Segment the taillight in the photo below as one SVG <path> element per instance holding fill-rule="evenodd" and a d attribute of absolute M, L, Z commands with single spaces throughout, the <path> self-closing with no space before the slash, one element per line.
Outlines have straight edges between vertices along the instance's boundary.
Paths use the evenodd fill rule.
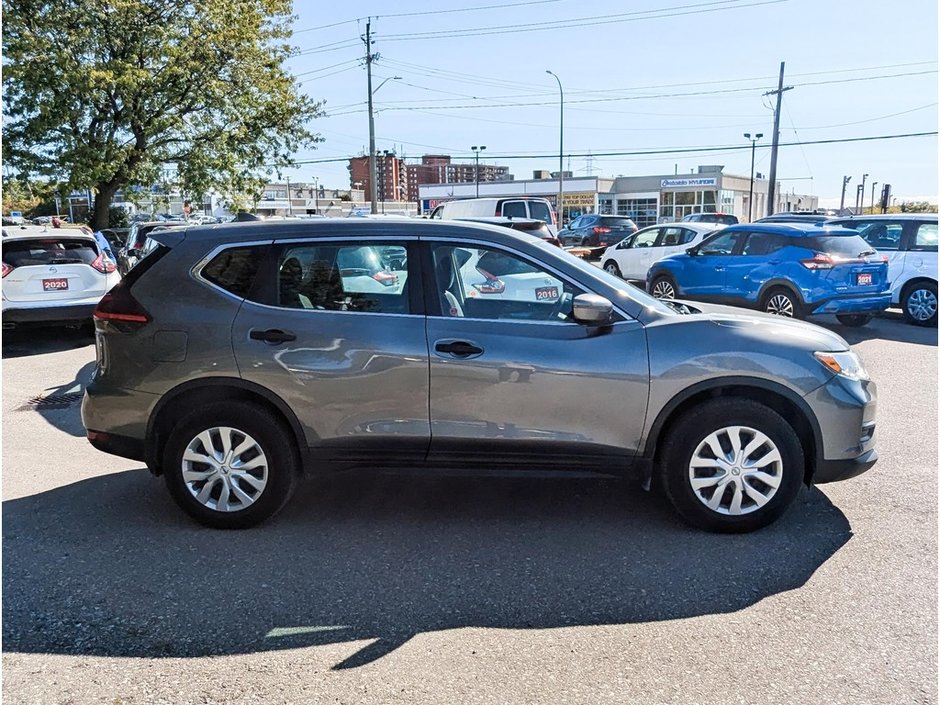
<path fill-rule="evenodd" d="M 827 270 L 832 269 L 835 264 L 834 260 L 829 254 L 823 253 L 815 253 L 813 259 L 801 260 L 801 264 L 808 269 L 813 270 Z"/>
<path fill-rule="evenodd" d="M 884 264 L 888 264 L 889 262 L 889 257 L 886 255 L 882 254 L 881 257 L 881 259 Z"/>
<path fill-rule="evenodd" d="M 118 322 L 128 324 L 135 324 L 134 328 L 147 324 L 152 320 L 149 314 L 133 296 L 128 285 L 123 280 L 109 291 L 100 301 L 94 311 L 93 316 L 95 320 Z"/>
<path fill-rule="evenodd" d="M 505 290 L 505 284 L 499 279 L 485 270 L 477 267 L 477 271 L 485 277 L 486 281 L 481 284 L 473 284 L 474 288 L 481 294 L 502 294 Z"/>
<path fill-rule="evenodd" d="M 397 274 L 385 271 L 379 271 L 371 275 L 373 279 L 385 286 L 392 286 L 398 283 L 398 278 Z"/>
<path fill-rule="evenodd" d="M 595 226 L 592 230 L 593 232 L 598 234 L 611 232 L 611 229 L 606 227 L 600 226 Z"/>
<path fill-rule="evenodd" d="M 4 262 L 2 265 L 2 277 L 5 277 L 14 270 L 14 267 Z"/>
<path fill-rule="evenodd" d="M 116 267 L 114 263 L 101 252 L 94 260 L 91 264 L 93 268 L 102 273 L 108 274 L 116 271 Z"/>

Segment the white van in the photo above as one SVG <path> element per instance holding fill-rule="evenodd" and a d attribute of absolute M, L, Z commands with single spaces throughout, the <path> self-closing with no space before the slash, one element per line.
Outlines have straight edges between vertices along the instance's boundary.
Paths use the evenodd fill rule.
<path fill-rule="evenodd" d="M 447 220 L 464 218 L 493 217 L 525 218 L 544 221 L 553 235 L 557 235 L 557 226 L 553 207 L 547 199 L 536 197 L 505 197 L 503 198 L 478 198 L 449 201 L 438 205 L 430 214 L 429 218 Z"/>

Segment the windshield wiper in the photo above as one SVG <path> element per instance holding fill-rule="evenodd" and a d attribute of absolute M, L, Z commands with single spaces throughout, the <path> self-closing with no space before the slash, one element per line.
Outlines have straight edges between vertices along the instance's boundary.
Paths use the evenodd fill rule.
<path fill-rule="evenodd" d="M 863 257 L 872 255 L 877 254 L 876 250 L 872 249 L 867 250 L 863 251 L 856 256 L 860 257 Z"/>

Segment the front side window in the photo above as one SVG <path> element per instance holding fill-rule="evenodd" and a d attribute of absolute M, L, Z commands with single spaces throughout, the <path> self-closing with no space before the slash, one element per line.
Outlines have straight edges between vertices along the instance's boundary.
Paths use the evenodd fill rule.
<path fill-rule="evenodd" d="M 547 204 L 541 201 L 530 201 L 529 204 L 530 213 L 529 217 L 551 223 L 552 219 L 551 210 Z"/>
<path fill-rule="evenodd" d="M 636 235 L 629 246 L 632 248 L 644 248 L 654 246 L 661 231 L 658 227 L 652 229 L 640 232 Z"/>
<path fill-rule="evenodd" d="M 915 237 L 913 249 L 917 250 L 937 252 L 938 247 L 938 225 L 934 223 L 919 224 Z"/>
<path fill-rule="evenodd" d="M 495 320 L 518 320 L 552 322 L 571 322 L 573 297 L 584 292 L 528 260 L 502 250 L 471 245 L 436 244 L 432 246 L 436 288 L 443 316 Z"/>
<path fill-rule="evenodd" d="M 718 234 L 702 243 L 700 254 L 705 255 L 731 255 L 737 245 L 747 234 L 741 231 L 732 231 Z"/>
<path fill-rule="evenodd" d="M 315 310 L 405 314 L 410 312 L 408 292 L 407 248 L 405 243 L 378 242 L 359 242 L 355 243 L 315 243 L 286 246 L 279 255 L 277 266 L 277 305 L 282 307 Z"/>

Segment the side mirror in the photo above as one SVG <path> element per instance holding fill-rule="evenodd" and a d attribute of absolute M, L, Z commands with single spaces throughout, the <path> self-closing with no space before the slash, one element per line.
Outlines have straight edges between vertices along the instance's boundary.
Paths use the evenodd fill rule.
<path fill-rule="evenodd" d="M 699 252 L 698 248 L 693 246 L 693 247 L 688 248 L 684 251 L 690 256 L 695 256 L 699 254 Z"/>
<path fill-rule="evenodd" d="M 577 322 L 592 325 L 604 325 L 610 322 L 613 316 L 613 304 L 607 298 L 594 294 L 580 294 L 573 299 L 573 317 Z"/>

